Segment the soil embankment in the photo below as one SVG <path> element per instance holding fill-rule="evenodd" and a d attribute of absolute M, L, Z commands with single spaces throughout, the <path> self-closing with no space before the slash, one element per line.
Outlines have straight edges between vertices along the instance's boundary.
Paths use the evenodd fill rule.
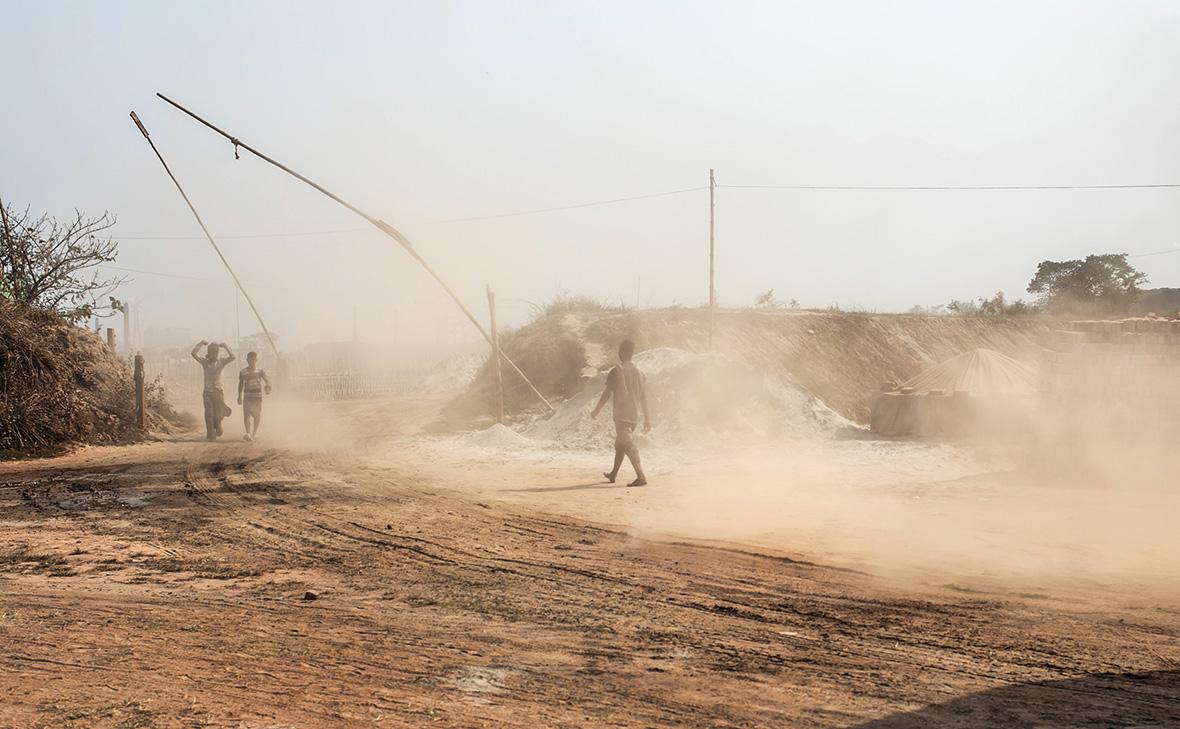
<path fill-rule="evenodd" d="M 715 351 L 796 384 L 840 414 L 858 423 L 867 423 L 872 401 L 884 381 L 904 381 L 932 364 L 974 348 L 992 349 L 1027 362 L 1034 359 L 1053 323 L 1040 317 L 945 317 L 782 311 L 722 310 L 716 318 Z M 611 363 L 617 343 L 625 337 L 635 340 L 640 350 L 667 347 L 693 352 L 708 352 L 708 312 L 700 309 L 664 309 L 629 312 L 575 312 L 546 316 L 503 338 L 504 349 L 549 397 L 564 398 L 574 395 L 586 379 Z M 485 366 L 471 386 L 448 410 L 453 417 L 476 416 L 490 413 L 495 391 L 490 371 Z M 509 410 L 520 411 L 537 405 L 526 387 L 509 373 L 504 376 Z"/>

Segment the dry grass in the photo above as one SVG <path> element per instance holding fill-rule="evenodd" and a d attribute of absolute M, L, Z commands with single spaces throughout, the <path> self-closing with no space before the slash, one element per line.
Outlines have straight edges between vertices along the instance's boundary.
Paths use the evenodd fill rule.
<path fill-rule="evenodd" d="M 72 444 L 128 442 L 144 435 L 135 424 L 134 390 L 130 368 L 107 348 L 97 335 L 67 323 L 53 313 L 28 308 L 0 300 L 0 457 L 54 453 Z M 157 390 L 148 390 L 149 427 L 163 425 L 175 415 Z"/>

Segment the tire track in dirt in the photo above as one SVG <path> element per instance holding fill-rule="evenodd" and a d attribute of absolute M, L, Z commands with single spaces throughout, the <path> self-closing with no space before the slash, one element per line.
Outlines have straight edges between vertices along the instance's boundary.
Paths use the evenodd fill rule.
<path fill-rule="evenodd" d="M 132 701 L 152 701 L 173 719 L 194 699 L 214 724 L 261 722 L 317 727 L 363 725 L 381 711 L 395 724 L 531 726 L 667 725 L 845 727 L 869 718 L 1009 684 L 1059 679 L 1101 671 L 1124 673 L 1153 667 L 1180 625 L 1175 611 L 1137 612 L 1131 626 L 1105 630 L 1115 614 L 1101 601 L 1067 612 L 1022 599 L 984 600 L 947 590 L 921 592 L 891 588 L 868 576 L 726 546 L 648 542 L 613 529 L 510 506 L 483 503 L 401 482 L 396 471 L 358 468 L 328 458 L 230 448 L 179 465 L 172 496 L 160 495 L 165 512 L 121 510 L 107 527 L 95 511 L 94 532 L 119 529 L 124 542 L 161 544 L 179 564 L 133 563 L 150 578 L 144 583 L 109 582 L 124 571 L 62 578 L 0 572 L 0 662 L 25 694 L 12 706 L 32 718 L 49 695 L 81 710 L 109 682 L 86 665 L 120 665 Z M 1180 690 L 1110 681 L 1067 692 L 1088 707 L 1105 699 L 1111 713 L 1167 717 L 1168 698 L 1180 700 Z M 203 564 L 228 564 L 243 573 L 222 579 L 192 577 Z M 25 636 L 70 634 L 69 647 Z M 320 597 L 303 601 L 304 583 Z M 170 533 L 153 527 L 166 515 Z"/>

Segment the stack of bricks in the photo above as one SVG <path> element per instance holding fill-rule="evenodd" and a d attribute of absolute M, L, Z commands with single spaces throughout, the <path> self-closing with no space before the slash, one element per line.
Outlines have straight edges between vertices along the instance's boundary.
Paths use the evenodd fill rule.
<path fill-rule="evenodd" d="M 1070 322 L 1052 334 L 1047 348 L 1043 353 L 1041 390 L 1050 403 L 1063 404 L 1077 402 L 1120 404 L 1133 407 L 1147 402 L 1172 401 L 1180 391 L 1180 319 L 1148 317 L 1117 320 L 1083 321 Z"/>

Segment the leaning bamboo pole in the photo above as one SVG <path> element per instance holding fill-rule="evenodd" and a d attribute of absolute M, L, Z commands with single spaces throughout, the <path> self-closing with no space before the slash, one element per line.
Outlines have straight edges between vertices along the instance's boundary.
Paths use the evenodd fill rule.
<path fill-rule="evenodd" d="M 237 288 L 243 295 L 259 323 L 269 343 L 276 358 L 276 367 L 280 357 L 279 351 L 270 331 L 263 320 L 257 308 L 232 267 L 209 231 L 196 209 L 151 138 L 149 132 L 133 110 L 129 115 L 148 143 L 190 210 L 211 245 L 231 276 Z"/>
<path fill-rule="evenodd" d="M 255 149 L 176 102 L 157 92 L 158 97 L 231 142 L 236 152 L 239 147 L 245 150 L 305 183 L 361 217 L 400 244 L 409 255 L 421 265 L 449 296 L 489 344 L 493 344 L 492 337 L 458 296 L 431 266 L 426 262 L 408 238 L 391 225 L 382 220 L 368 214 L 308 178 Z M 533 392 L 550 411 L 556 410 L 517 365 L 505 354 L 501 353 L 502 357 L 530 388 Z"/>

